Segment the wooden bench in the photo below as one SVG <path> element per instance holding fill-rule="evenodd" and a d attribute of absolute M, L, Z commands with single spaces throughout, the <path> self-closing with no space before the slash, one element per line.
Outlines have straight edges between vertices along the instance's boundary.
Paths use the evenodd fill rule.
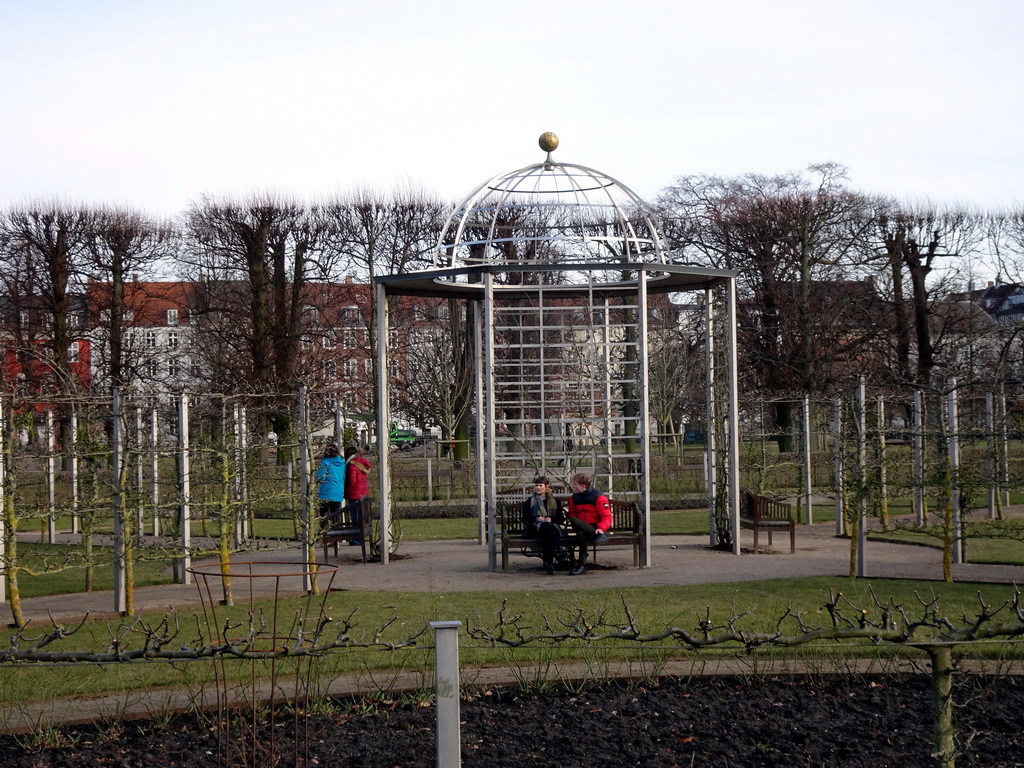
<path fill-rule="evenodd" d="M 608 540 L 599 544 L 595 542 L 591 543 L 592 555 L 595 562 L 598 547 L 633 546 L 634 567 L 642 567 L 645 551 L 644 518 L 637 502 L 609 499 L 613 522 L 611 530 L 607 531 Z M 511 549 L 517 549 L 526 557 L 542 557 L 541 541 L 529 537 L 523 520 L 522 501 L 499 500 L 496 505 L 496 514 L 499 540 L 501 545 L 502 570 L 508 571 L 508 557 Z M 562 528 L 561 547 L 577 546 L 579 536 L 572 532 L 567 521 Z M 567 508 L 568 496 L 556 497 L 564 512 Z M 569 515 L 565 512 L 566 521 Z"/>
<path fill-rule="evenodd" d="M 795 537 L 796 523 L 792 516 L 792 505 L 763 495 L 756 494 L 748 488 L 740 488 L 740 527 L 753 530 L 754 536 L 754 554 L 758 552 L 759 532 L 763 530 L 768 532 L 768 545 L 772 546 L 772 535 L 774 531 L 788 529 L 790 535 L 791 553 L 795 553 Z"/>
<path fill-rule="evenodd" d="M 340 542 L 359 541 L 362 551 L 362 562 L 367 563 L 367 552 L 368 540 L 371 533 L 372 505 L 370 497 L 363 497 L 360 502 L 361 512 L 358 524 L 354 521 L 352 511 L 348 504 L 343 505 L 340 511 L 334 515 L 329 515 L 327 519 L 321 522 L 322 528 L 321 538 L 324 549 L 324 562 L 328 560 L 328 550 L 332 545 L 334 549 L 334 556 L 338 557 L 338 546 Z"/>

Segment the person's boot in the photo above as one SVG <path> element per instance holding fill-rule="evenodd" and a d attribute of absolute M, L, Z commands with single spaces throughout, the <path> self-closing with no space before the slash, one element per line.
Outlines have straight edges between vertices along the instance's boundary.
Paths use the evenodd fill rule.
<path fill-rule="evenodd" d="M 544 562 L 544 566 L 545 572 L 549 575 L 554 575 L 555 570 L 554 565 L 552 561 L 549 560 Z"/>
<path fill-rule="evenodd" d="M 569 572 L 569 576 L 575 576 L 582 575 L 586 573 L 586 567 L 584 561 L 577 561 Z"/>

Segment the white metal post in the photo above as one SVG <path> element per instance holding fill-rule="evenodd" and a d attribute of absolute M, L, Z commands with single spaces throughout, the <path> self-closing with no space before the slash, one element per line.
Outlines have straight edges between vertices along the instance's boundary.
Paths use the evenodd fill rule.
<path fill-rule="evenodd" d="M 857 444 L 857 457 L 858 521 L 856 567 L 856 573 L 859 578 L 863 578 L 867 576 L 866 560 L 867 494 L 866 459 L 866 393 L 864 377 L 859 377 L 856 394 Z"/>
<path fill-rule="evenodd" d="M 728 437 L 729 497 L 731 524 L 732 529 L 735 533 L 733 548 L 734 554 L 739 555 L 741 551 L 740 545 L 739 454 L 738 390 L 737 328 L 736 323 L 737 295 L 737 282 L 735 277 L 729 277 L 728 282 L 727 304 L 728 310 L 728 337 L 727 341 L 729 410 L 728 417 Z"/>
<path fill-rule="evenodd" d="M 913 468 L 915 526 L 922 527 L 925 523 L 924 461 L 923 408 L 922 392 L 918 390 L 914 392 L 913 407 Z"/>
<path fill-rule="evenodd" d="M 809 395 L 804 394 L 802 413 L 803 419 L 804 489 L 804 495 L 806 514 L 806 523 L 809 525 L 813 524 L 813 510 L 812 506 L 813 476 L 811 434 L 811 421 L 810 412 L 811 404 Z"/>
<path fill-rule="evenodd" d="M 135 454 L 133 461 L 135 473 L 136 510 L 135 521 L 135 535 L 136 541 L 141 541 L 144 534 L 144 501 L 143 490 L 144 484 L 143 445 L 144 439 L 142 413 L 142 408 L 137 405 L 134 410 Z"/>
<path fill-rule="evenodd" d="M 644 517 L 644 557 L 643 568 L 652 566 L 650 482 L 651 440 L 651 429 L 647 332 L 648 304 L 647 285 L 648 273 L 642 270 L 638 275 L 638 352 L 639 360 L 640 412 L 641 438 L 640 497 L 641 511 Z"/>
<path fill-rule="evenodd" d="M 45 417 L 45 424 L 47 455 L 46 466 L 47 501 L 47 543 L 52 544 L 56 543 L 56 506 L 55 493 L 56 471 L 56 447 L 53 410 L 48 408 Z"/>
<path fill-rule="evenodd" d="M 879 460 L 879 507 L 881 516 L 887 520 L 888 503 L 887 490 L 886 447 L 886 440 L 885 427 L 886 421 L 885 398 L 880 396 L 877 402 L 877 441 Z"/>
<path fill-rule="evenodd" d="M 379 488 L 380 495 L 379 510 L 380 556 L 382 564 L 387 565 L 390 560 L 390 520 L 392 499 L 389 454 L 390 445 L 389 432 L 390 409 L 388 379 L 389 349 L 389 322 L 387 310 L 387 297 L 384 284 L 378 283 L 376 290 L 377 334 L 377 352 L 378 358 L 377 381 L 378 402 L 377 429 Z"/>
<path fill-rule="evenodd" d="M 948 388 L 947 401 L 948 443 L 948 451 L 950 467 L 950 501 L 952 509 L 952 560 L 954 564 L 963 563 L 963 535 L 960 502 L 959 477 L 959 438 L 958 407 L 956 387 L 956 378 L 950 377 L 947 383 Z"/>
<path fill-rule="evenodd" d="M 298 397 L 299 445 L 300 511 L 300 528 L 302 535 L 303 558 L 306 563 L 311 561 L 311 552 L 315 551 L 312 536 L 312 517 L 310 507 L 310 461 L 308 432 L 307 393 L 305 385 L 300 385 Z M 302 589 L 308 593 L 313 592 L 313 576 L 311 567 L 305 567 L 303 571 L 303 584 Z"/>
<path fill-rule="evenodd" d="M 191 521 L 190 498 L 190 462 L 189 431 L 189 396 L 182 392 L 178 401 L 178 456 L 179 478 L 179 518 L 182 556 L 178 563 L 177 582 L 184 584 L 192 584 L 192 576 L 189 570 L 191 566 Z"/>
<path fill-rule="evenodd" d="M 77 409 L 72 405 L 70 416 L 70 455 L 70 469 L 71 475 L 70 486 L 71 498 L 72 534 L 78 534 L 80 530 L 80 520 L 79 509 L 80 505 L 79 490 L 78 430 L 78 416 Z"/>
<path fill-rule="evenodd" d="M 7 603 L 7 582 L 6 575 L 7 571 L 6 554 L 6 520 L 7 480 L 6 473 L 9 445 L 7 416 L 4 407 L 4 398 L 0 396 L 0 603 Z"/>
<path fill-rule="evenodd" d="M 123 614 L 127 612 L 126 579 L 126 537 L 130 534 L 124 525 L 123 490 L 123 458 L 124 431 L 121 395 L 117 387 L 112 388 L 112 451 L 113 459 L 112 502 L 114 541 L 114 612 Z"/>
<path fill-rule="evenodd" d="M 484 336 L 483 327 L 484 319 L 480 300 L 473 300 L 472 309 L 475 380 L 474 384 L 475 420 L 476 431 L 474 445 L 476 456 L 478 512 L 478 543 L 482 545 L 487 543 L 487 512 L 489 495 L 487 491 L 488 481 L 485 471 L 485 451 L 483 421 L 484 385 Z M 450 457 L 454 463 L 455 445 L 452 441 Z"/>
<path fill-rule="evenodd" d="M 461 621 L 431 621 L 430 626 L 434 629 L 436 709 L 437 714 L 436 733 L 436 756 L 438 768 L 459 768 L 461 764 L 460 683 L 458 631 L 461 626 Z"/>
<path fill-rule="evenodd" d="M 716 520 L 716 512 L 718 501 L 716 455 L 716 431 L 715 426 L 717 415 L 715 392 L 715 316 L 713 310 L 714 295 L 712 289 L 705 289 L 705 354 L 706 376 L 706 435 L 705 468 L 709 509 L 710 546 L 715 547 L 718 543 L 718 534 Z M 739 529 L 733 529 L 732 534 L 735 539 L 739 537 Z"/>
<path fill-rule="evenodd" d="M 484 276 L 484 306 L 485 348 L 485 400 L 483 429 L 484 433 L 484 457 L 480 461 L 486 461 L 485 473 L 486 477 L 486 523 L 488 547 L 488 566 L 491 571 L 497 571 L 496 501 L 495 430 L 495 391 L 494 326 L 495 322 L 494 309 L 494 287 L 492 274 L 488 271 Z"/>
<path fill-rule="evenodd" d="M 995 519 L 997 515 L 997 488 L 998 484 L 997 473 L 997 457 L 995 433 L 994 396 L 989 391 L 985 396 L 986 431 L 987 467 L 988 499 L 988 514 L 990 519 Z"/>
<path fill-rule="evenodd" d="M 159 480 L 159 460 L 160 456 L 159 445 L 159 424 L 157 408 L 153 407 L 150 411 L 150 446 L 151 468 L 151 492 L 152 514 L 152 533 L 154 537 L 160 537 L 161 531 Z"/>
<path fill-rule="evenodd" d="M 843 475 L 844 467 L 842 432 L 842 399 L 837 397 L 834 402 L 833 424 L 834 442 L 834 473 L 836 493 L 835 500 L 835 531 L 837 536 L 843 535 L 845 528 L 845 483 Z"/>

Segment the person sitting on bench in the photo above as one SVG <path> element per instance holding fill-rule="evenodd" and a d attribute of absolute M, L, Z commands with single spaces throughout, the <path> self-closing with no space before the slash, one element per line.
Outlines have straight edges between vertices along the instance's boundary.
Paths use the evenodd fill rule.
<path fill-rule="evenodd" d="M 537 539 L 541 542 L 544 567 L 548 575 L 554 575 L 554 559 L 562 561 L 568 558 L 567 552 L 558 545 L 562 534 L 560 525 L 563 521 L 563 513 L 546 476 L 537 476 L 534 480 L 534 492 L 523 503 L 522 508 L 524 528 L 528 537 Z"/>
<path fill-rule="evenodd" d="M 573 476 L 571 485 L 574 492 L 570 498 L 568 506 L 569 524 L 578 536 L 578 544 L 575 548 L 576 552 L 569 575 L 582 575 L 586 573 L 586 563 L 588 547 L 592 543 L 601 543 L 609 539 L 605 533 L 612 526 L 612 515 L 608 498 L 592 486 L 592 478 L 583 472 Z"/>

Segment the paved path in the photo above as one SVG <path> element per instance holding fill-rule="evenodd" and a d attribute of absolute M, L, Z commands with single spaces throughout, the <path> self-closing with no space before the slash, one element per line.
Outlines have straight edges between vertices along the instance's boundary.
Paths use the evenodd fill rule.
<path fill-rule="evenodd" d="M 544 574 L 537 559 L 511 554 L 509 572 L 490 571 L 487 547 L 468 540 L 402 543 L 399 556 L 387 565 L 359 562 L 358 548 L 339 548 L 339 558 L 331 557 L 328 562 L 340 566 L 330 586 L 335 589 L 399 592 L 565 590 L 693 584 L 815 576 L 846 576 L 849 572 L 850 540 L 836 537 L 834 522 L 797 527 L 797 553 L 788 553 L 788 536 L 779 535 L 770 554 L 734 554 L 710 550 L 708 536 L 653 536 L 651 568 L 634 569 L 630 547 L 599 549 L 598 566 L 582 577 L 570 577 L 562 571 L 550 576 Z M 936 548 L 868 541 L 866 575 L 870 578 L 942 579 L 941 552 Z M 112 614 L 115 601 L 111 590 L 89 593 L 23 599 L 23 614 L 34 623 L 78 619 L 87 611 L 97 617 Z M 148 612 L 201 605 L 200 591 L 196 584 L 138 587 L 135 591 L 136 609 Z M 276 549 L 247 553 L 234 560 L 260 564 L 252 567 L 260 574 L 302 573 L 300 548 L 290 545 Z M 234 587 L 237 601 L 244 602 L 249 594 L 266 596 L 275 589 L 284 594 L 301 594 L 304 586 L 300 576 L 246 579 L 240 566 L 235 569 Z M 965 564 L 952 567 L 957 582 L 1024 583 L 1024 566 Z M 219 579 L 215 578 L 216 568 L 209 567 L 210 595 L 219 600 Z M 741 545 L 752 547 L 752 532 L 742 531 Z M 1007 511 L 1024 516 L 1024 505 Z"/>

